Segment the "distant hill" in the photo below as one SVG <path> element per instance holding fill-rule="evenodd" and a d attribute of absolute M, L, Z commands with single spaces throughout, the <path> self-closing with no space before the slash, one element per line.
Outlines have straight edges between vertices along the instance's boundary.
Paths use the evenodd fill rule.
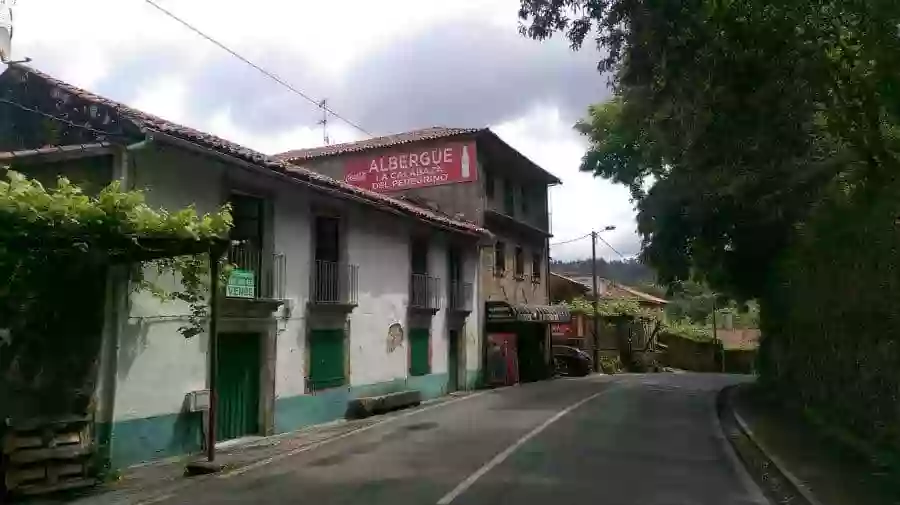
<path fill-rule="evenodd" d="M 653 285 L 656 281 L 656 274 L 652 269 L 636 260 L 618 261 L 608 261 L 598 258 L 597 263 L 597 276 L 635 287 Z M 591 276 L 592 268 L 590 260 L 577 260 L 573 261 L 552 261 L 550 267 L 551 271 L 565 276 Z"/>

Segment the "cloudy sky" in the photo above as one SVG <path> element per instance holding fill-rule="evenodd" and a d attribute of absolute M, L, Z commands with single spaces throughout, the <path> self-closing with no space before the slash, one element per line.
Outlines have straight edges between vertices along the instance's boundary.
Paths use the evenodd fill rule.
<path fill-rule="evenodd" d="M 618 228 L 603 236 L 624 255 L 634 255 L 639 247 L 627 190 L 577 171 L 586 143 L 571 127 L 589 105 L 608 96 L 605 77 L 596 72 L 597 54 L 589 47 L 575 54 L 561 39 L 538 43 L 517 34 L 517 0 L 345 0 L 329 2 L 305 1 L 157 0 L 159 4 L 316 99 L 327 98 L 331 108 L 377 135 L 437 125 L 460 127 L 491 126 L 503 139 L 564 181 L 551 194 L 554 242 L 560 242 L 612 224 Z M 32 65 L 66 81 L 155 114 L 215 134 L 267 153 L 321 145 L 320 110 L 140 0 L 17 0 L 13 56 L 33 58 Z M 589 239 L 554 247 L 552 255 L 560 260 L 590 256 Z M 365 139 L 364 134 L 332 118 L 329 129 L 333 143 Z M 598 251 L 609 260 L 618 256 L 600 243 Z"/>

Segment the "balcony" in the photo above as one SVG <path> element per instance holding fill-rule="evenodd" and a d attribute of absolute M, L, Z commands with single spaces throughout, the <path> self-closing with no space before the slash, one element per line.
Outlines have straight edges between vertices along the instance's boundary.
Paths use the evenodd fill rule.
<path fill-rule="evenodd" d="M 317 260 L 314 265 L 312 284 L 312 303 L 319 306 L 347 307 L 351 308 L 356 306 L 358 299 L 358 273 L 359 267 L 355 265 Z"/>
<path fill-rule="evenodd" d="M 410 309 L 435 312 L 440 309 L 440 279 L 423 274 L 412 274 L 410 278 L 410 296 L 409 305 Z"/>
<path fill-rule="evenodd" d="M 457 312 L 472 312 L 473 288 L 472 283 L 462 282 L 451 282 L 449 290 L 449 310 Z"/>
<path fill-rule="evenodd" d="M 226 284 L 226 298 L 235 299 L 264 300 L 283 300 L 285 295 L 286 258 L 284 254 L 278 253 L 267 253 L 260 251 L 258 247 L 252 244 L 244 242 L 233 242 L 229 247 L 227 253 L 227 260 L 233 268 Z"/>

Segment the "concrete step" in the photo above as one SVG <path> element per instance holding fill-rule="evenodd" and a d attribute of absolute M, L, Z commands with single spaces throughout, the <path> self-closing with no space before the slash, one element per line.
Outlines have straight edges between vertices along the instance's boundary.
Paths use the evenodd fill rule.
<path fill-rule="evenodd" d="M 417 390 L 405 390 L 381 395 L 366 397 L 362 397 L 349 401 L 347 406 L 346 417 L 349 419 L 359 419 L 400 409 L 412 406 L 418 406 L 421 402 L 421 393 Z"/>

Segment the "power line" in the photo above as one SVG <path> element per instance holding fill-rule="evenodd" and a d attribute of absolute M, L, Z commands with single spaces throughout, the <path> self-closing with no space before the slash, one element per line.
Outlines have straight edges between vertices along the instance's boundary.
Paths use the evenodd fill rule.
<path fill-rule="evenodd" d="M 144 1 L 166 15 L 207 40 L 253 68 L 282 86 L 305 99 L 317 107 L 323 110 L 370 137 L 374 137 L 374 135 L 360 126 L 360 125 L 344 117 L 328 107 L 323 101 L 319 101 L 314 99 L 305 93 L 291 85 L 274 74 L 266 70 L 200 30 L 159 5 L 153 0 L 146 0 Z"/>
<path fill-rule="evenodd" d="M 85 130 L 105 136 L 115 136 L 127 138 L 125 135 L 121 134 L 104 131 L 92 128 L 84 125 L 80 125 L 61 117 L 55 116 L 36 109 L 31 108 L 16 102 L 1 98 L 0 99 L 0 103 L 7 104 L 28 112 L 34 113 L 59 122 L 75 128 L 79 128 Z"/>
<path fill-rule="evenodd" d="M 550 244 L 551 248 L 553 246 L 562 245 L 582 240 L 591 236 L 591 232 L 582 236 L 568 240 Z"/>
<path fill-rule="evenodd" d="M 597 238 L 613 251 L 621 258 L 626 261 L 629 259 L 615 248 L 607 241 L 598 234 L 597 233 Z"/>

